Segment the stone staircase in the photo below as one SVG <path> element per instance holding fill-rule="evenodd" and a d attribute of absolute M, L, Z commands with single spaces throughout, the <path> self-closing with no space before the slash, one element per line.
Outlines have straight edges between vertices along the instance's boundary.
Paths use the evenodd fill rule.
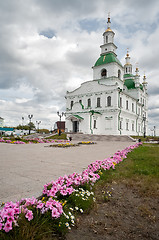
<path fill-rule="evenodd" d="M 129 142 L 133 142 L 137 141 L 135 140 L 129 136 L 125 135 L 120 136 L 118 135 L 98 135 L 90 134 L 74 133 L 69 134 L 71 133 L 68 134 L 72 137 L 72 140 L 79 141 L 112 141 Z"/>

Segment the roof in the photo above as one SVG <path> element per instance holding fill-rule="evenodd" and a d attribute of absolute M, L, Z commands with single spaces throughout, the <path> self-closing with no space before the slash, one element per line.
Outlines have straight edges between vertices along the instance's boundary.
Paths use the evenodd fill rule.
<path fill-rule="evenodd" d="M 125 86 L 129 89 L 135 89 L 135 83 L 133 79 L 126 79 L 124 83 Z"/>
<path fill-rule="evenodd" d="M 13 131 L 15 129 L 13 128 L 1 127 L 0 126 L 0 131 Z"/>
<path fill-rule="evenodd" d="M 119 64 L 121 67 L 122 65 L 118 59 L 117 59 L 116 55 L 112 52 L 110 53 L 108 53 L 99 57 L 94 66 L 100 66 L 101 65 L 110 63 L 115 62 Z"/>
<path fill-rule="evenodd" d="M 74 115 L 73 113 L 73 116 L 79 119 L 83 120 L 84 118 L 78 115 Z"/>
<path fill-rule="evenodd" d="M 134 77 L 134 75 L 132 74 L 124 74 L 124 76 L 122 77 L 126 78 L 130 77 Z"/>
<path fill-rule="evenodd" d="M 66 118 L 69 120 L 71 120 L 71 119 L 75 121 L 80 120 L 84 120 L 84 118 L 76 114 L 72 114 Z"/>
<path fill-rule="evenodd" d="M 126 79 L 124 83 L 125 86 L 129 89 L 136 89 L 134 80 L 132 79 Z M 143 86 L 144 85 L 140 84 L 140 89 L 143 90 Z"/>

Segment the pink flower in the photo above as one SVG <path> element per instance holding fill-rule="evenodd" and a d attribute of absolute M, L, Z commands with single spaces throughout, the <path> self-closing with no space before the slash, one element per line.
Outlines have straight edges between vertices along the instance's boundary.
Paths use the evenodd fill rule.
<path fill-rule="evenodd" d="M 52 212 L 52 216 L 53 218 L 57 218 L 60 217 L 60 213 L 58 212 L 57 208 L 53 207 Z"/>
<path fill-rule="evenodd" d="M 3 230 L 6 232 L 10 232 L 8 231 L 12 230 L 12 222 L 9 222 L 7 221 L 4 226 Z"/>
<path fill-rule="evenodd" d="M 39 209 L 43 208 L 44 204 L 45 203 L 39 202 L 36 208 L 40 208 Z"/>
<path fill-rule="evenodd" d="M 25 216 L 28 220 L 29 221 L 33 219 L 33 212 L 30 210 L 28 210 L 26 215 Z"/>

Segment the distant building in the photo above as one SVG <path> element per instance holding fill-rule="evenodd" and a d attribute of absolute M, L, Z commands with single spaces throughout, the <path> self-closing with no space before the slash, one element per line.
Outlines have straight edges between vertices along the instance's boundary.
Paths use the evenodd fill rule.
<path fill-rule="evenodd" d="M 6 136 L 9 135 L 7 136 L 13 135 L 14 128 L 4 127 L 0 127 L 0 136 Z"/>
<path fill-rule="evenodd" d="M 4 123 L 4 120 L 1 116 L 0 118 L 0 127 L 3 127 Z"/>
<path fill-rule="evenodd" d="M 114 43 L 114 37 L 115 33 L 111 30 L 111 26 L 110 17 L 108 17 L 107 28 L 103 35 L 103 43 L 100 47 L 101 49 L 101 55 L 97 60 L 93 67 L 93 80 L 82 83 L 80 87 L 71 92 L 67 91 L 66 98 L 66 128 L 68 132 L 80 132 L 88 134 L 118 135 L 143 135 L 147 130 L 148 123 L 147 120 L 148 102 L 147 85 L 145 74 L 143 77 L 143 81 L 141 84 L 140 81 L 139 70 L 137 66 L 134 75 L 133 72 L 128 50 L 125 59 L 126 61 L 124 67 L 120 62 L 117 57 L 116 51 L 117 47 Z"/>

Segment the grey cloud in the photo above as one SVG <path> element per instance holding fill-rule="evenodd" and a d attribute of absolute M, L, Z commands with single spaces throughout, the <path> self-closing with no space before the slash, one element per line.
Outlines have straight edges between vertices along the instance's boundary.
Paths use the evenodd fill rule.
<path fill-rule="evenodd" d="M 118 56 L 122 55 L 119 51 L 125 51 L 127 47 L 131 48 L 135 58 L 150 77 L 151 83 L 148 87 L 149 93 L 153 98 L 157 95 L 159 90 L 157 81 L 154 80 L 158 77 L 156 69 L 158 69 L 158 39 L 159 35 L 158 31 L 158 1 L 136 0 L 125 1 L 91 0 L 86 1 L 76 0 L 31 0 L 25 1 L 13 0 L 0 1 L 0 20 L 1 24 L 0 33 L 0 88 L 9 95 L 9 90 L 17 92 L 17 98 L 27 98 L 26 102 L 16 104 L 14 94 L 4 103 L 1 105 L 0 110 L 4 113 L 4 118 L 17 121 L 22 114 L 24 109 L 28 114 L 32 113 L 40 119 L 46 119 L 48 122 L 49 117 L 45 118 L 45 115 L 49 116 L 49 106 L 53 106 L 51 113 L 56 115 L 56 108 L 65 111 L 65 101 L 64 96 L 68 87 L 72 87 L 76 86 L 75 80 L 80 84 L 83 81 L 92 79 L 92 72 L 91 68 L 99 56 L 100 52 L 99 44 L 102 44 L 102 33 L 106 26 L 107 11 L 111 11 L 112 28 L 117 29 L 115 39 L 124 49 L 118 49 Z M 71 47 L 76 44 L 80 44 L 78 50 L 72 50 Z M 150 123 L 157 112 L 150 114 Z M 24 90 L 21 88 L 24 83 L 29 87 Z M 1 100 L 7 100 L 7 96 L 2 95 Z M 56 119 L 56 117 L 51 115 L 52 119 Z M 150 110 L 154 107 L 150 104 Z M 19 94 L 21 90 L 24 94 Z M 154 74 L 150 74 L 153 70 Z"/>

